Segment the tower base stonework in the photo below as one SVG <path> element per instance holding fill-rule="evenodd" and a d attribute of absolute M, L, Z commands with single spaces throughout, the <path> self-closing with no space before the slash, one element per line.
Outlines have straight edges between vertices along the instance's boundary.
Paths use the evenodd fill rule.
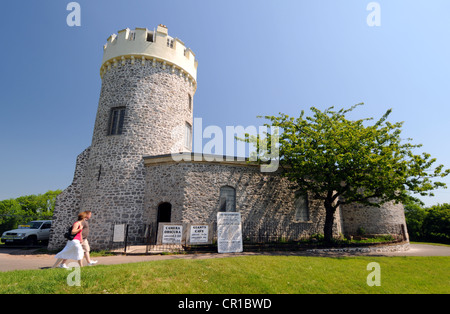
<path fill-rule="evenodd" d="M 83 188 L 85 180 L 86 163 L 89 157 L 90 147 L 89 147 L 77 156 L 74 176 L 72 184 L 63 191 L 56 199 L 52 226 L 50 234 L 48 250 L 55 250 L 64 247 L 67 240 L 63 235 L 67 230 L 67 227 L 74 223 L 78 214 L 82 211 L 81 204 L 81 199 L 83 192 Z"/>
<path fill-rule="evenodd" d="M 408 238 L 403 204 L 397 204 L 392 201 L 381 205 L 381 207 L 372 207 L 359 204 L 351 204 L 342 206 L 343 231 L 344 230 L 346 234 L 357 234 L 362 230 L 367 234 L 399 234 L 404 233 L 406 238 Z"/>

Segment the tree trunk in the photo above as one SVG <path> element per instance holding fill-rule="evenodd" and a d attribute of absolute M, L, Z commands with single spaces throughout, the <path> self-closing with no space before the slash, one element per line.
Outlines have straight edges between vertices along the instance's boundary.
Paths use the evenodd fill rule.
<path fill-rule="evenodd" d="M 331 202 L 325 201 L 324 203 L 326 211 L 325 223 L 324 228 L 324 239 L 326 243 L 331 243 L 333 239 L 333 233 L 334 215 L 336 208 L 333 207 Z"/>

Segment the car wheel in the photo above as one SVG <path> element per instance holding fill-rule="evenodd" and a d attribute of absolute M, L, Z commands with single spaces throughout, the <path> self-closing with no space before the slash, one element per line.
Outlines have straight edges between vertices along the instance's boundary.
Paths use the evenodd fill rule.
<path fill-rule="evenodd" d="M 27 246 L 33 246 L 37 244 L 37 237 L 35 236 L 29 236 L 26 241 Z"/>

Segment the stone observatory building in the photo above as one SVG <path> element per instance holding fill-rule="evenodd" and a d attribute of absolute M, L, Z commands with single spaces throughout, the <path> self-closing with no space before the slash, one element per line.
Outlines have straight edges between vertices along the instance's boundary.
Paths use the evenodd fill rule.
<path fill-rule="evenodd" d="M 145 226 L 166 222 L 215 224 L 218 211 L 241 213 L 245 239 L 246 225 L 259 226 L 270 224 L 274 236 L 306 237 L 323 232 L 326 211 L 321 203 L 310 199 L 308 195 L 296 196 L 294 184 L 279 176 L 279 172 L 261 172 L 260 167 L 234 157 L 217 158 L 192 152 L 194 96 L 197 89 L 197 62 L 194 52 L 179 39 L 169 36 L 167 26 L 160 25 L 153 31 L 145 28 L 125 29 L 109 37 L 104 47 L 104 54 L 100 69 L 102 84 L 91 146 L 85 149 L 77 158 L 73 182 L 57 198 L 49 244 L 49 248 L 54 249 L 64 246 L 65 242 L 63 235 L 68 226 L 74 222 L 79 211 L 91 210 L 93 214 L 90 224 L 89 242 L 93 249 L 106 249 L 110 247 L 115 223 L 128 224 L 128 243 L 143 242 Z M 368 233 L 383 234 L 398 233 L 400 226 L 406 226 L 402 205 L 386 204 L 381 208 L 350 206 L 341 207 L 336 213 L 334 230 L 336 235 L 356 232 L 361 227 Z"/>

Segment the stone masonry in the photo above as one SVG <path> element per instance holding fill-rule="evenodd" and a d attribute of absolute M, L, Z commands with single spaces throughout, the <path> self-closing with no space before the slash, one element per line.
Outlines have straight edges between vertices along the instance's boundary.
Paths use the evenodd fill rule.
<path fill-rule="evenodd" d="M 219 210 L 220 192 L 221 187 L 227 186 L 236 190 L 236 210 L 241 213 L 243 223 L 249 221 L 259 224 L 270 223 L 280 229 L 288 229 L 294 225 L 299 237 L 304 237 L 323 232 L 323 226 L 325 219 L 323 204 L 317 201 L 309 201 L 309 221 L 297 221 L 295 217 L 295 192 L 294 185 L 277 173 L 262 173 L 258 166 L 239 162 L 228 163 L 200 161 L 195 160 L 175 162 L 168 161 L 163 155 L 153 157 L 146 157 L 147 187 L 144 212 L 144 222 L 149 223 L 156 221 L 158 205 L 164 202 L 170 203 L 172 207 L 172 217 L 174 221 L 186 223 L 214 223 Z M 336 215 L 334 230 L 336 237 L 342 231 L 339 211 Z"/>

